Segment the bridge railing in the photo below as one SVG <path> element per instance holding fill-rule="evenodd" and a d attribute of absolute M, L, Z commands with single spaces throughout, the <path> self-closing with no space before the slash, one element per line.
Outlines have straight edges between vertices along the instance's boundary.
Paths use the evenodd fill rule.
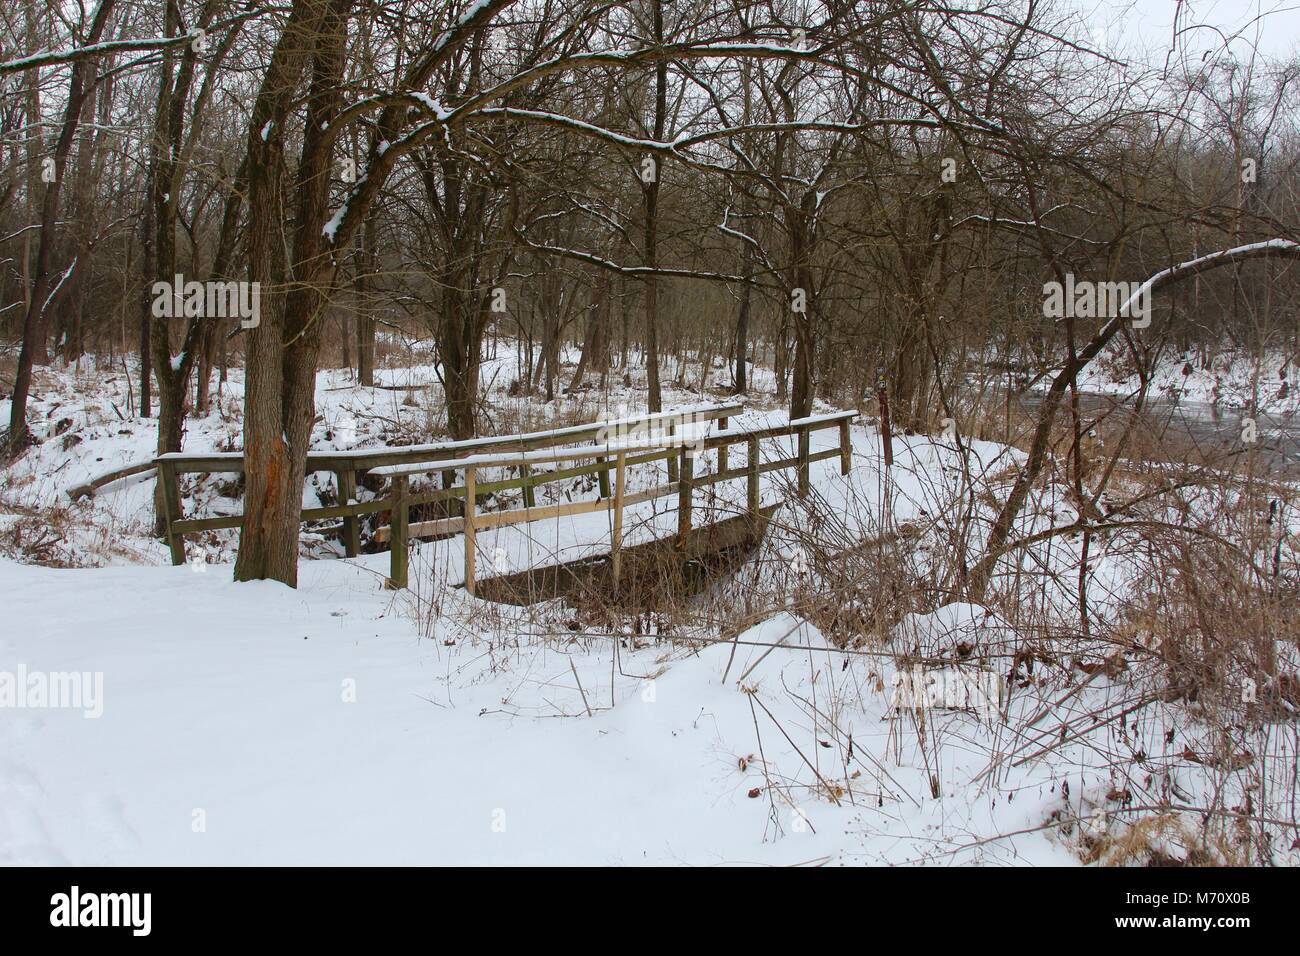
<path fill-rule="evenodd" d="M 654 428 L 673 434 L 695 423 L 715 422 L 724 430 L 729 418 L 742 413 L 744 404 L 738 402 L 697 405 L 538 432 L 397 447 L 311 452 L 307 455 L 306 472 L 332 472 L 336 476 L 339 504 L 301 509 L 301 521 L 342 519 L 344 548 L 349 557 L 360 552 L 360 520 L 365 515 L 392 510 L 394 499 L 392 495 L 364 502 L 356 500 L 359 479 L 380 469 L 439 458 L 456 460 L 465 455 L 515 452 L 519 453 L 602 439 L 612 431 Z M 181 453 L 162 454 L 153 460 L 162 489 L 165 533 L 173 565 L 185 563 L 184 535 L 241 526 L 243 513 L 206 517 L 185 517 L 178 479 L 180 474 L 242 473 L 245 466 L 243 452 Z M 533 504 L 536 481 L 531 481 L 527 464 L 523 464 L 519 477 L 481 485 L 479 493 L 523 487 L 526 504 Z M 428 501 L 464 498 L 455 488 L 452 494 L 437 492 L 411 497 L 406 507 Z M 608 468 L 600 474 L 602 493 L 608 498 Z M 446 468 L 445 484 L 452 483 L 455 468 Z M 586 473 L 598 470 L 590 467 L 573 473 Z M 560 480 L 567 475 L 558 474 L 547 480 Z"/>
<path fill-rule="evenodd" d="M 789 468 L 797 470 L 797 493 L 801 498 L 808 493 L 810 464 L 838 456 L 842 475 L 850 473 L 852 456 L 850 425 L 858 412 L 844 411 L 793 420 L 783 425 L 748 428 L 723 428 L 700 437 L 677 435 L 641 441 L 608 441 L 593 446 L 522 451 L 512 454 L 488 453 L 383 466 L 371 470 L 373 475 L 392 479 L 392 493 L 387 502 L 391 524 L 377 531 L 377 540 L 390 542 L 390 587 L 405 587 L 408 582 L 408 549 L 410 538 L 464 533 L 465 589 L 473 594 L 478 530 L 606 510 L 613 512 L 611 535 L 611 570 L 616 584 L 620 576 L 624 510 L 627 506 L 677 493 L 678 540 L 684 543 L 692 525 L 692 495 L 695 488 L 744 477 L 747 481 L 747 512 L 757 518 L 760 509 L 759 474 Z M 594 472 L 603 478 L 600 499 L 537 507 L 527 490 L 536 486 Z M 668 483 L 627 495 L 626 468 L 666 459 L 671 466 Z M 478 511 L 478 498 L 488 492 L 517 487 L 525 488 L 524 508 L 487 512 Z M 413 505 L 455 499 L 462 501 L 461 515 L 411 524 L 409 515 Z M 410 479 L 416 476 L 457 470 L 463 477 L 460 485 L 412 493 Z M 760 442 L 766 439 L 798 436 L 796 455 L 766 462 L 760 458 Z M 839 430 L 838 446 L 811 453 L 811 434 L 831 427 Z M 479 471 L 490 468 L 519 468 L 523 474 L 518 479 L 478 482 Z M 702 451 L 718 449 L 718 471 L 696 474 L 695 457 Z M 729 468 L 727 449 L 741 443 L 748 446 L 745 466 Z M 592 464 L 534 472 L 536 465 L 577 462 L 590 459 Z M 614 472 L 613 494 L 609 494 L 609 475 Z"/>

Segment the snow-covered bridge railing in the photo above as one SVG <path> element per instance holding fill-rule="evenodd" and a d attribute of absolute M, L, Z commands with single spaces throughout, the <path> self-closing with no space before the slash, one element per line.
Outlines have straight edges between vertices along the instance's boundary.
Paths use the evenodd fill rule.
<path fill-rule="evenodd" d="M 850 423 L 858 413 L 845 411 L 793 420 L 783 425 L 752 428 L 723 428 L 700 436 L 670 435 L 638 441 L 609 441 L 592 446 L 521 451 L 512 454 L 484 453 L 373 468 L 371 474 L 392 479 L 391 525 L 378 531 L 377 540 L 390 541 L 390 587 L 406 587 L 408 547 L 410 538 L 464 533 L 465 590 L 474 593 L 477 530 L 607 510 L 613 510 L 610 556 L 613 579 L 619 581 L 624 508 L 634 504 L 677 493 L 678 540 L 684 543 L 691 530 L 692 491 L 726 480 L 747 478 L 747 513 L 758 518 L 760 473 L 795 467 L 799 497 L 808 493 L 810 464 L 838 456 L 842 475 L 851 469 Z M 601 498 L 539 507 L 526 492 L 524 508 L 490 512 L 478 512 L 479 496 L 506 487 L 531 487 L 593 472 L 602 479 Z M 626 468 L 661 460 L 677 466 L 670 470 L 669 483 L 626 495 Z M 462 515 L 410 524 L 412 505 L 456 499 L 463 502 Z M 411 494 L 410 477 L 449 471 L 463 472 L 461 485 Z M 795 456 L 763 463 L 759 452 L 762 439 L 798 436 Z M 816 453 L 811 453 L 811 434 L 817 430 L 838 428 L 839 445 Z M 519 468 L 525 478 L 479 483 L 477 472 L 487 468 Z M 718 449 L 718 471 L 698 474 L 693 470 L 697 453 Z M 742 443 L 748 447 L 745 466 L 728 468 L 728 447 Z M 530 473 L 537 465 L 573 462 L 594 459 L 594 464 Z M 614 472 L 614 495 L 609 495 L 609 473 Z"/>
<path fill-rule="evenodd" d="M 618 432 L 654 428 L 673 433 L 690 424 L 715 421 L 725 430 L 728 419 L 744 410 L 741 402 L 690 405 L 667 411 L 536 432 L 397 447 L 382 447 L 308 453 L 306 472 L 332 472 L 336 476 L 339 504 L 301 510 L 302 521 L 342 519 L 344 551 L 351 557 L 360 552 L 360 518 L 367 514 L 389 511 L 394 504 L 390 496 L 362 502 L 356 500 L 359 477 L 386 467 L 467 455 L 532 451 L 603 439 L 612 430 Z M 173 565 L 185 562 L 183 535 L 240 526 L 243 514 L 191 518 L 183 515 L 178 477 L 183 474 L 240 473 L 245 469 L 243 452 L 180 453 L 163 454 L 152 460 L 162 487 L 166 536 Z M 518 477 L 480 486 L 482 492 L 522 487 L 526 503 L 532 505 L 535 485 L 524 465 Z M 459 491 L 453 494 L 434 493 L 410 499 L 408 505 L 458 497 Z M 601 492 L 608 498 L 608 469 L 601 474 Z M 447 468 L 447 481 L 451 480 L 455 469 Z M 560 480 L 561 474 L 547 480 Z"/>

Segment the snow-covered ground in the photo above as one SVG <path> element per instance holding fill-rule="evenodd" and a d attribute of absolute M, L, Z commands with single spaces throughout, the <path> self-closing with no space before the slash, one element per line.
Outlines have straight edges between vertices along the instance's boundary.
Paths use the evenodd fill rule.
<path fill-rule="evenodd" d="M 963 791 L 925 798 L 924 767 L 882 763 L 892 722 L 881 720 L 888 697 L 873 687 L 868 665 L 828 649 L 815 629 L 779 615 L 745 634 L 743 640 L 787 639 L 808 649 L 770 654 L 740 646 L 725 684 L 730 646 L 689 649 L 646 641 L 584 639 L 541 641 L 475 635 L 451 623 L 422 639 L 399 599 L 381 589 L 377 557 L 304 563 L 299 589 L 231 582 L 228 567 L 55 570 L 0 563 L 9 627 L 0 645 L 1 659 L 36 672 L 102 673 L 98 718 L 77 709 L 0 711 L 0 860 L 9 863 L 135 864 L 514 863 L 800 863 L 922 859 L 934 853 L 937 838 L 1032 828 L 1063 800 L 1046 779 L 1006 799 L 969 800 Z M 1037 833 L 953 857 L 1066 863 L 1069 853 Z M 845 696 L 834 724 L 796 699 L 829 700 L 833 688 Z"/>
<path fill-rule="evenodd" d="M 151 455 L 153 424 L 122 415 L 122 381 L 86 372 L 49 376 L 33 402 L 43 444 L 3 475 L 0 534 L 9 555 L 73 567 L 39 567 L 0 557 L 0 863 L 301 863 L 1060 864 L 1095 858 L 1106 837 L 1119 847 L 1145 807 L 1246 804 L 1257 791 L 1284 807 L 1296 748 L 1286 732 L 1269 736 L 1240 762 L 1214 767 L 1208 757 L 1224 732 L 1183 702 L 1154 700 L 1119 722 L 1150 676 L 1151 653 L 1139 632 L 1122 648 L 1072 634 L 1072 581 L 1043 576 L 1040 616 L 1023 619 L 942 597 L 962 554 L 946 539 L 962 509 L 1003 493 L 1024 455 L 1009 447 L 974 441 L 965 468 L 951 443 L 922 435 L 895 439 L 895 469 L 885 476 L 875 429 L 854 427 L 854 470 L 843 478 L 834 459 L 813 466 L 811 506 L 788 500 L 785 475 L 764 476 L 764 500 L 787 502 L 741 573 L 698 598 L 695 617 L 664 626 L 597 626 L 558 600 L 523 610 L 472 599 L 462 592 L 463 538 L 416 545 L 409 591 L 386 591 L 387 552 L 344 560 L 328 535 L 305 535 L 298 587 L 232 581 L 233 533 L 189 542 L 200 561 L 174 569 L 150 533 L 152 481 L 128 479 L 74 505 L 65 492 L 97 472 Z M 340 372 L 320 374 L 316 446 L 353 447 L 435 436 L 437 390 L 358 389 Z M 892 571 L 894 563 L 934 591 L 883 635 L 818 629 L 817 595 L 863 569 Z M 609 533 L 606 513 L 480 533 L 480 566 L 506 572 L 599 549 Z M 539 407 L 504 395 L 514 367 L 507 358 L 489 371 L 499 431 L 556 426 L 636 408 L 635 383 Z M 1119 538 L 1095 542 L 1091 612 L 1101 622 L 1141 587 L 1141 570 Z M 207 418 L 190 421 L 186 448 L 228 450 L 239 445 L 238 381 Z M 1023 537 L 1075 519 L 1067 490 L 1052 479 L 1034 491 L 1016 532 Z M 1026 547 L 1008 573 L 1077 565 L 1081 546 L 1076 535 Z M 674 501 L 665 499 L 629 510 L 631 543 L 675 530 Z M 239 505 L 219 477 L 187 485 L 187 513 L 214 514 Z M 696 492 L 702 519 L 739 510 L 745 487 L 741 480 Z M 908 533 L 908 547 L 874 560 L 852 557 L 868 531 Z M 733 614 L 737 591 L 788 596 L 720 629 L 709 618 Z M 385 385 L 433 381 L 432 368 L 385 369 Z M 838 559 L 805 550 L 817 535 L 848 546 Z M 700 388 L 671 392 L 667 407 L 719 396 Z M 594 495 L 594 483 L 575 478 L 551 494 Z M 760 400 L 741 424 L 782 420 Z M 1288 840 L 1274 843 L 1274 862 L 1300 864 Z M 633 473 L 632 490 L 663 480 L 647 466 Z M 303 495 L 313 505 L 332 490 L 325 475 Z M 857 594 L 826 591 L 841 609 L 856 609 Z M 972 674 L 994 700 L 968 698 Z M 31 535 L 59 538 L 34 556 Z M 815 437 L 814 451 L 835 443 L 831 430 Z"/>

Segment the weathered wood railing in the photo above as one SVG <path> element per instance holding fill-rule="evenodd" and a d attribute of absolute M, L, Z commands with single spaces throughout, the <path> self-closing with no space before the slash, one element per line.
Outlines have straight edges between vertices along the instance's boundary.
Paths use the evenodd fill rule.
<path fill-rule="evenodd" d="M 662 428 L 671 432 L 694 423 L 715 421 L 725 429 L 728 419 L 744 411 L 741 402 L 689 406 L 668 411 L 530 433 L 408 446 L 308 453 L 306 472 L 332 472 L 336 476 L 339 504 L 301 510 L 301 521 L 342 518 L 344 551 L 354 557 L 360 550 L 360 517 L 392 509 L 395 501 L 390 497 L 361 502 L 355 500 L 359 478 L 379 468 L 439 458 L 482 453 L 521 452 L 601 439 L 611 430 Z M 183 535 L 240 526 L 242 514 L 187 519 L 182 513 L 179 474 L 240 473 L 244 470 L 244 453 L 181 453 L 164 454 L 152 460 L 162 486 L 166 535 L 173 564 L 185 563 Z M 526 465 L 520 477 L 479 485 L 479 493 L 523 487 L 526 504 L 533 504 L 535 481 L 530 481 Z M 411 498 L 406 507 L 426 501 L 463 498 L 459 491 L 451 495 L 433 494 Z M 602 495 L 609 496 L 608 468 L 600 474 Z M 597 468 L 572 469 L 573 474 L 596 472 Z M 560 480 L 568 475 L 557 474 L 547 480 Z M 445 469 L 450 482 L 454 469 Z"/>
<path fill-rule="evenodd" d="M 838 456 L 842 475 L 851 470 L 850 424 L 858 413 L 846 411 L 794 420 L 782 425 L 754 428 L 726 428 L 698 437 L 677 435 L 644 441 L 611 441 L 594 446 L 526 451 L 513 454 L 481 454 L 377 467 L 371 474 L 392 479 L 391 525 L 378 531 L 377 540 L 390 541 L 390 587 L 406 587 L 408 579 L 408 548 L 411 537 L 464 533 L 465 587 L 472 595 L 474 587 L 477 530 L 612 509 L 611 568 L 615 582 L 619 581 L 624 509 L 630 505 L 677 493 L 678 540 L 684 542 L 691 529 L 692 496 L 694 489 L 741 477 L 747 480 L 747 511 L 756 517 L 759 512 L 759 474 L 785 468 L 797 468 L 797 492 L 801 498 L 808 493 L 810 464 Z M 509 487 L 531 487 L 593 472 L 603 477 L 601 499 L 538 507 L 526 494 L 524 508 L 482 513 L 477 508 L 479 495 Z M 661 460 L 674 464 L 668 483 L 626 495 L 626 468 Z M 488 468 L 517 468 L 528 472 L 536 465 L 564 463 L 594 458 L 593 464 L 534 473 L 507 481 L 478 482 L 478 471 Z M 409 518 L 412 505 L 454 499 L 463 501 L 462 515 L 411 524 Z M 464 476 L 461 485 L 412 494 L 410 480 L 413 476 L 459 470 Z M 760 458 L 760 442 L 765 439 L 798 436 L 796 455 L 766 462 Z M 812 454 L 811 433 L 838 427 L 838 446 Z M 697 475 L 694 466 L 698 452 L 718 449 L 718 471 Z M 745 466 L 729 468 L 727 448 L 741 442 L 748 446 Z M 610 470 L 615 476 L 613 496 L 608 490 Z"/>

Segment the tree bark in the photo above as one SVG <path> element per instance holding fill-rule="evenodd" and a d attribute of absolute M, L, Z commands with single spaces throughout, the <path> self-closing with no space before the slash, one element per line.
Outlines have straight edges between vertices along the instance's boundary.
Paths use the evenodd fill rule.
<path fill-rule="evenodd" d="M 296 0 L 254 105 L 248 138 L 249 204 L 249 278 L 262 284 L 260 323 L 249 335 L 244 429 L 245 457 L 245 508 L 235 569 L 235 580 L 272 579 L 296 587 L 301 500 L 314 408 L 315 377 L 320 343 L 320 317 L 334 276 L 323 228 L 327 219 L 330 158 L 328 127 L 340 103 L 346 29 L 351 0 Z M 311 72 L 301 156 L 294 188 L 297 198 L 292 268 L 285 262 L 279 233 L 285 218 L 285 127 L 303 70 L 310 63 Z M 283 281 L 291 271 L 293 280 L 286 294 Z"/>

